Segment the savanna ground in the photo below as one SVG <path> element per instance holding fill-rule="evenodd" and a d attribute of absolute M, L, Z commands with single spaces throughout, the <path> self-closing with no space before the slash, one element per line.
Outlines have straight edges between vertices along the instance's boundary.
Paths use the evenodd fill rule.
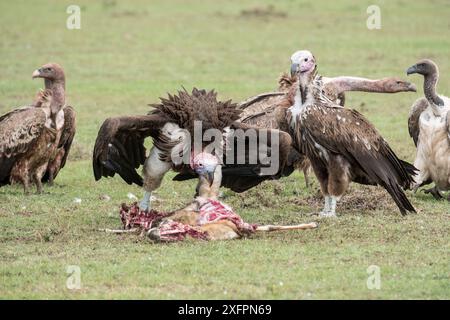
<path fill-rule="evenodd" d="M 357 75 L 375 78 L 390 76 L 406 78 L 405 69 L 421 57 L 433 58 L 441 68 L 440 92 L 449 96 L 450 5 L 446 0 L 424 1 L 263 1 L 215 1 L 198 3 L 193 1 L 18 1 L 0 3 L 0 113 L 28 103 L 43 84 L 40 80 L 31 81 L 32 70 L 49 61 L 60 62 L 66 69 L 68 100 L 78 111 L 78 131 L 69 161 L 52 188 L 46 188 L 46 195 L 24 197 L 21 188 L 8 186 L 0 188 L 0 280 L 0 298 L 154 298 L 158 299 L 229 298 L 319 299 L 324 298 L 415 299 L 450 298 L 449 243 L 449 202 L 436 201 L 420 192 L 407 194 L 419 213 L 402 217 L 385 192 L 377 188 L 354 185 L 338 207 L 339 219 L 320 220 L 320 227 L 315 230 L 254 235 L 251 239 L 215 243 L 190 241 L 168 245 L 154 244 L 133 235 L 119 236 L 97 232 L 98 228 L 119 227 L 118 207 L 121 202 L 130 202 L 128 192 L 141 197 L 141 188 L 126 185 L 120 178 L 93 180 L 90 157 L 97 132 L 105 117 L 129 114 L 143 114 L 158 97 L 185 87 L 215 88 L 223 99 L 241 100 L 249 96 L 275 88 L 278 75 L 289 68 L 289 55 L 297 49 L 310 49 L 318 60 L 320 73 L 328 76 Z M 305 189 L 303 176 L 297 173 L 278 181 L 265 183 L 242 195 L 224 190 L 224 200 L 249 222 L 281 224 L 307 222 L 316 219 L 308 215 L 321 209 L 317 181 L 310 190 Z M 415 152 L 406 124 L 410 104 L 423 94 L 419 75 L 409 79 L 418 85 L 418 92 L 392 95 L 347 94 L 347 104 L 364 113 L 377 127 L 401 158 L 414 161 Z M 191 199 L 195 182 L 172 183 L 170 173 L 158 192 L 157 208 L 163 210 L 177 209 Z M 371 4 L 381 6 L 382 30 L 368 30 L 366 9 Z M 66 7 L 77 3 L 81 8 L 81 30 L 68 30 Z M 81 290 L 67 289 L 67 268 L 74 265 L 81 269 Z M 381 289 L 371 290 L 367 288 L 368 268 L 371 264 L 380 267 Z M 107 194 L 112 200 L 101 200 Z"/>

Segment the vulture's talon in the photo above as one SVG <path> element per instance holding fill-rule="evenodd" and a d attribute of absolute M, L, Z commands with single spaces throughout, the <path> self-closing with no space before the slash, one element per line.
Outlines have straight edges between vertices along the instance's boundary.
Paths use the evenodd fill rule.
<path fill-rule="evenodd" d="M 437 188 L 435 187 L 428 189 L 421 190 L 426 194 L 431 194 L 436 200 L 440 200 L 444 198 Z"/>

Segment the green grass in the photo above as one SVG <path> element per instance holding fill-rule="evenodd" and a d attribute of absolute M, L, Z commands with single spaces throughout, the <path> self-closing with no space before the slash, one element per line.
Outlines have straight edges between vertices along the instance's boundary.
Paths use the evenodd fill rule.
<path fill-rule="evenodd" d="M 217 89 L 221 98 L 239 100 L 275 87 L 277 75 L 288 69 L 290 53 L 302 48 L 310 49 L 318 60 L 320 73 L 329 76 L 348 74 L 371 77 L 398 76 L 406 79 L 405 70 L 420 58 L 431 57 L 441 68 L 440 92 L 449 96 L 450 8 L 448 1 L 318 1 L 219 1 L 204 3 L 189 1 L 136 1 L 128 3 L 111 0 L 97 1 L 77 1 L 82 10 L 81 31 L 65 29 L 66 9 L 73 1 L 0 2 L 0 114 L 29 102 L 43 82 L 31 80 L 32 70 L 49 61 L 60 62 L 66 69 L 68 100 L 78 111 L 78 129 L 70 161 L 58 177 L 56 184 L 43 195 L 24 197 L 20 188 L 7 186 L 0 189 L 0 298 L 163 298 L 276 298 L 298 299 L 341 298 L 409 298 L 450 298 L 449 237 L 450 231 L 449 204 L 420 193 L 407 193 L 419 214 L 402 217 L 386 194 L 378 189 L 353 186 L 340 207 L 339 219 L 323 220 L 317 230 L 256 235 L 250 239 L 225 242 L 188 242 L 165 245 L 151 243 L 134 235 L 120 236 L 97 232 L 96 228 L 119 227 L 118 207 L 121 202 L 129 202 L 128 191 L 140 197 L 141 189 L 127 185 L 119 178 L 94 181 L 89 157 L 99 128 L 106 117 L 124 114 L 143 114 L 157 98 L 180 88 L 196 86 Z M 225 201 L 249 222 L 272 223 L 297 223 L 311 221 L 309 213 L 319 211 L 319 204 L 315 199 L 318 187 L 305 191 L 303 176 L 297 173 L 278 182 L 267 182 L 241 196 L 224 189 Z M 349 94 L 346 103 L 363 112 L 376 126 L 402 158 L 413 162 L 415 150 L 407 131 L 407 117 L 411 103 L 423 92 L 392 95 Z M 169 173 L 158 193 L 158 210 L 173 210 L 188 202 L 194 193 L 194 182 L 174 183 Z M 366 28 L 366 7 L 371 4 L 379 4 L 382 16 L 382 29 L 371 31 Z M 81 268 L 81 290 L 66 289 L 66 267 L 74 264 Z M 379 265 L 381 273 L 381 290 L 369 290 L 366 285 L 369 265 Z M 279 14 L 266 16 L 242 16 L 241 11 L 270 6 Z M 421 78 L 413 75 L 410 79 L 421 88 Z M 110 196 L 110 201 L 99 200 L 104 193 Z M 79 198 L 83 201 L 76 205 L 73 198 Z"/>

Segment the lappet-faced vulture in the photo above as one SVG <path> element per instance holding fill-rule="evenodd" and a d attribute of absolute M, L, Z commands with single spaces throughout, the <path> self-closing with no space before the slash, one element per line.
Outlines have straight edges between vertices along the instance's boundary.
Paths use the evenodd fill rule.
<path fill-rule="evenodd" d="M 198 174 L 209 177 L 210 185 L 218 184 L 217 179 L 221 179 L 221 184 L 238 192 L 244 191 L 264 180 L 290 173 L 289 163 L 296 153 L 292 146 L 292 141 L 288 133 L 271 130 L 255 128 L 236 122 L 240 112 L 235 104 L 230 101 L 222 102 L 217 100 L 217 92 L 194 89 L 191 94 L 185 90 L 161 99 L 160 103 L 152 105 L 155 109 L 147 115 L 118 117 L 106 119 L 99 131 L 93 152 L 93 167 L 96 180 L 118 174 L 129 184 L 134 183 L 144 187 L 145 193 L 140 205 L 140 210 L 149 210 L 152 192 L 159 187 L 166 172 L 172 169 L 179 173 L 174 179 L 181 180 L 195 178 Z M 208 152 L 219 158 L 219 166 L 211 165 L 206 168 L 197 167 L 193 161 L 200 152 Z M 148 155 L 143 140 L 151 136 L 153 145 Z M 278 159 L 275 165 L 263 159 L 264 153 L 267 157 L 273 154 Z M 135 171 L 143 164 L 143 178 Z M 208 149 L 213 139 L 215 147 L 213 151 Z M 276 166 L 276 172 L 265 169 Z M 221 171 L 221 176 L 216 173 L 217 169 Z M 228 152 L 233 150 L 238 152 Z"/>
<path fill-rule="evenodd" d="M 295 70 L 292 70 L 291 76 L 285 73 L 280 76 L 278 83 L 278 90 L 273 92 L 266 92 L 249 98 L 239 104 L 239 108 L 243 111 L 240 117 L 240 122 L 264 128 L 270 128 L 286 130 L 288 126 L 286 122 L 286 110 L 293 104 L 297 86 L 298 78 L 295 74 Z M 322 77 L 322 87 L 323 93 L 328 99 L 344 107 L 345 99 L 345 92 L 354 91 L 380 93 L 416 92 L 416 88 L 414 84 L 395 77 L 390 77 L 374 80 L 360 77 L 348 76 L 340 76 L 336 77 Z M 306 185 L 309 185 L 308 173 L 310 166 L 309 161 L 305 155 L 299 155 L 298 160 L 295 166 L 303 171 L 305 178 Z"/>
<path fill-rule="evenodd" d="M 335 216 L 336 203 L 346 191 L 350 182 L 372 185 L 381 185 L 392 197 L 402 214 L 416 211 L 401 189 L 410 187 L 413 182 L 416 168 L 410 164 L 399 159 L 391 148 L 375 128 L 365 117 L 355 110 L 344 108 L 330 100 L 322 91 L 322 79 L 317 73 L 316 58 L 308 51 L 298 51 L 292 57 L 292 69 L 299 79 L 293 104 L 288 110 L 288 117 L 291 133 L 295 138 L 295 146 L 309 158 L 315 174 L 319 181 L 325 200 L 325 206 L 320 215 L 327 216 Z"/>

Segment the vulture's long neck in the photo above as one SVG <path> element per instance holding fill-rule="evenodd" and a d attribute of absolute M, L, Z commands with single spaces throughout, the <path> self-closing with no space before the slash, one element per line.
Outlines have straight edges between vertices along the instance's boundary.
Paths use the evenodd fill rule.
<path fill-rule="evenodd" d="M 53 99 L 51 107 L 52 114 L 54 114 L 58 113 L 61 108 L 64 107 L 65 103 L 65 81 L 63 80 L 54 81 L 47 79 L 45 79 L 45 88 L 51 90 Z"/>
<path fill-rule="evenodd" d="M 299 88 L 298 93 L 300 96 L 302 106 L 303 105 L 314 100 L 314 93 L 313 82 L 316 76 L 316 72 L 313 72 L 306 75 L 301 75 L 299 78 Z"/>
<path fill-rule="evenodd" d="M 377 93 L 394 92 L 387 87 L 386 82 L 390 79 L 380 79 L 374 80 L 358 77 L 338 77 L 335 79 L 337 83 L 343 83 L 337 88 L 341 91 L 353 91 L 372 92 Z"/>
<path fill-rule="evenodd" d="M 289 109 L 291 115 L 290 122 L 290 127 L 295 128 L 297 121 L 298 116 L 302 113 L 307 105 L 314 102 L 314 93 L 313 82 L 317 72 L 312 72 L 312 73 L 300 75 L 298 79 L 298 85 L 296 89 L 294 99 L 294 103 Z"/>
<path fill-rule="evenodd" d="M 439 107 L 440 107 L 444 106 L 444 102 L 436 93 L 436 88 L 439 77 L 439 73 L 436 69 L 433 73 L 425 75 L 424 78 L 424 93 L 426 98 L 430 104 L 435 114 L 439 114 L 440 112 Z"/>

